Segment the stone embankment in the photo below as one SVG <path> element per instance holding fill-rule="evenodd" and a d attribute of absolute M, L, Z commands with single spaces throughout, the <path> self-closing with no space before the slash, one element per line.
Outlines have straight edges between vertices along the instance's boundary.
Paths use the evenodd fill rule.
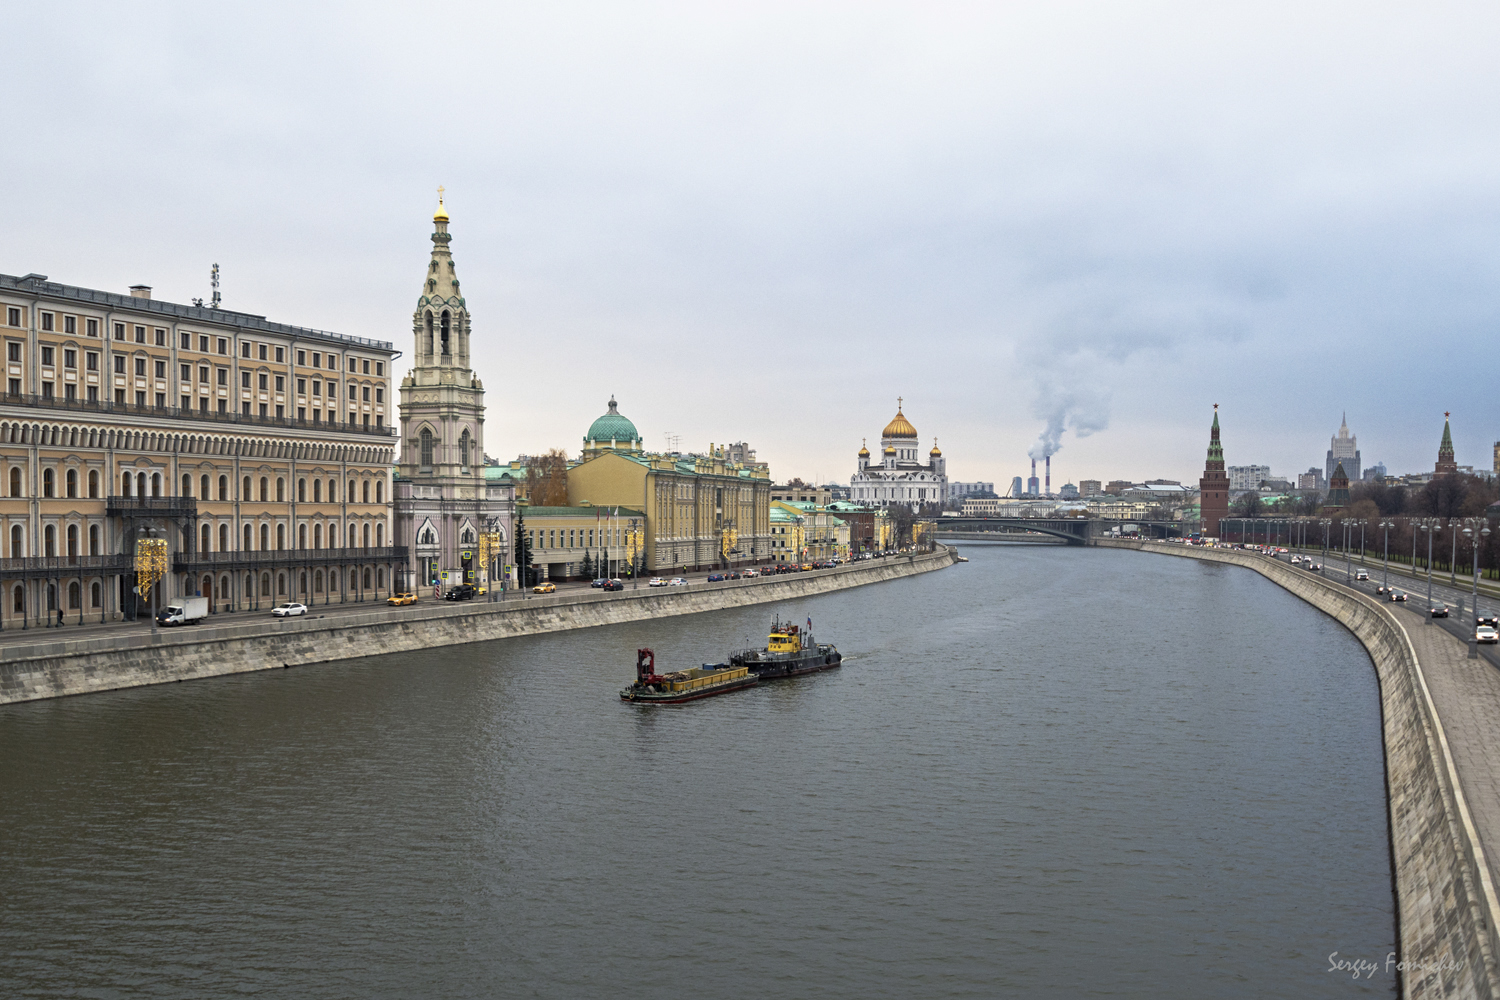
<path fill-rule="evenodd" d="M 1450 746 L 1410 636 L 1393 612 L 1381 603 L 1321 577 L 1249 552 L 1131 541 L 1098 540 L 1096 544 L 1237 565 L 1254 570 L 1341 622 L 1364 644 L 1376 667 L 1381 695 L 1391 839 L 1395 873 L 1403 997 L 1500 998 L 1500 978 L 1494 957 L 1500 952 L 1500 906 L 1488 861 L 1461 785 Z"/>
<path fill-rule="evenodd" d="M 812 572 L 676 588 L 576 592 L 495 603 L 424 603 L 405 608 L 380 608 L 327 620 L 314 617 L 275 620 L 267 618 L 232 625 L 205 625 L 152 633 L 144 624 L 139 631 L 94 638 L 5 647 L 0 670 L 0 704 L 339 660 L 795 599 L 920 574 L 953 565 L 957 553 L 949 546 L 932 553 L 885 558 Z"/>

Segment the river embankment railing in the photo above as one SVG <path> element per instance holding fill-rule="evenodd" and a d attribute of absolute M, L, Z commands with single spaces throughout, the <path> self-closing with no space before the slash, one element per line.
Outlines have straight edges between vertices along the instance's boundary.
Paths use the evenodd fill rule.
<path fill-rule="evenodd" d="M 333 615 L 258 619 L 155 631 L 143 623 L 137 631 L 26 643 L 6 642 L 0 649 L 0 704 L 407 651 L 796 599 L 928 572 L 954 564 L 957 550 L 940 545 L 932 552 L 903 554 L 821 570 L 675 587 L 610 592 L 583 590 L 547 595 L 515 596 L 504 602 L 431 602 Z"/>
<path fill-rule="evenodd" d="M 1243 567 L 1255 571 L 1339 621 L 1365 646 L 1375 666 L 1380 691 L 1392 854 L 1397 905 L 1401 995 L 1414 998 L 1455 997 L 1500 1000 L 1500 932 L 1500 904 L 1488 860 L 1461 784 L 1451 748 L 1410 635 L 1392 610 L 1363 593 L 1251 551 L 1208 548 L 1180 544 L 1100 539 L 1095 545 L 1136 550 Z"/>

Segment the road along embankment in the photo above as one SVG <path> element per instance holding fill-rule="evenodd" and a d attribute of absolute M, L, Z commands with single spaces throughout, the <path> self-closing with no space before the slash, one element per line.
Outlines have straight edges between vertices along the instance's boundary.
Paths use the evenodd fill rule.
<path fill-rule="evenodd" d="M 949 546 L 932 553 L 883 558 L 819 571 L 676 588 L 574 592 L 547 597 L 513 598 L 503 603 L 425 603 L 405 608 L 378 608 L 364 614 L 283 619 L 262 618 L 238 624 L 208 625 L 154 632 L 144 625 L 139 630 L 103 637 L 4 647 L 4 662 L 0 664 L 0 704 L 362 657 L 795 599 L 912 576 L 953 565 L 957 553 Z"/>
<path fill-rule="evenodd" d="M 1250 552 L 1131 541 L 1100 540 L 1095 544 L 1236 565 L 1256 571 L 1339 621 L 1362 642 L 1375 664 L 1381 696 L 1391 840 L 1395 874 L 1403 997 L 1500 998 L 1500 977 L 1494 956 L 1500 952 L 1500 906 L 1480 838 L 1461 787 L 1451 750 L 1413 645 L 1402 623 L 1381 603 L 1323 578 Z"/>

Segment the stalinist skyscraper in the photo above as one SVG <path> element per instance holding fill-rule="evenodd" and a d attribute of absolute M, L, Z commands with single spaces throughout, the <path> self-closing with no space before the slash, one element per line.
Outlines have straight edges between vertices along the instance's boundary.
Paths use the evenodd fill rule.
<path fill-rule="evenodd" d="M 508 552 L 513 499 L 509 483 L 487 486 L 484 461 L 484 387 L 471 368 L 471 323 L 450 250 L 449 218 L 441 196 L 433 220 L 432 249 L 413 319 L 414 348 L 411 369 L 400 385 L 401 443 L 395 490 L 395 533 L 397 544 L 410 547 L 409 585 L 423 587 L 438 583 L 443 572 L 462 573 L 464 582 L 477 582 L 479 535 L 488 528 L 501 530 Z"/>

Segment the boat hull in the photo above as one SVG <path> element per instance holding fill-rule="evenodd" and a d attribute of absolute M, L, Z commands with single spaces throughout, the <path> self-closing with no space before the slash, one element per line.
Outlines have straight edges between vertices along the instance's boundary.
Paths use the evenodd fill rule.
<path fill-rule="evenodd" d="M 687 691 L 652 691 L 648 686 L 636 684 L 622 690 L 619 695 L 623 701 L 639 704 L 678 704 L 710 697 L 755 686 L 760 678 L 752 672 L 747 676 L 719 684 L 699 688 Z"/>
<path fill-rule="evenodd" d="M 820 650 L 810 649 L 789 657 L 781 654 L 754 654 L 734 658 L 733 662 L 746 667 L 761 680 L 777 680 L 834 669 L 842 665 L 842 655 L 836 650 Z"/>

